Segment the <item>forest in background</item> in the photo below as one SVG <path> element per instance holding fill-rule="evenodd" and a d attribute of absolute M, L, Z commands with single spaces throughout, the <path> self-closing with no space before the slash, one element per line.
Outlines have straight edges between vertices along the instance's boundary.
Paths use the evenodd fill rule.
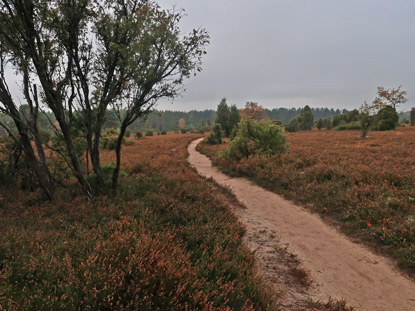
<path fill-rule="evenodd" d="M 135 121 L 129 126 L 129 130 L 133 132 L 138 131 L 145 131 L 149 130 L 156 131 L 173 131 L 179 129 L 179 123 L 180 119 L 184 119 L 186 128 L 195 129 L 205 126 L 209 126 L 215 124 L 216 110 L 208 109 L 202 111 L 193 110 L 188 112 L 180 111 L 172 111 L 168 110 L 162 111 L 155 110 L 147 115 L 145 118 L 140 118 Z M 284 124 L 289 122 L 293 118 L 300 114 L 302 108 L 276 108 L 264 110 L 271 120 L 281 120 Z M 315 119 L 325 118 L 347 113 L 347 109 L 311 108 Z M 52 124 L 56 122 L 53 113 L 44 112 L 39 114 L 39 126 L 46 130 L 52 130 Z M 120 123 L 119 118 L 114 110 L 107 110 L 106 119 L 104 124 L 104 128 L 120 128 Z M 0 114 L 0 122 L 7 124 L 12 128 L 14 127 L 12 119 L 4 114 Z M 26 110 L 28 110 L 28 106 L 21 106 L 20 112 L 25 115 L 28 115 Z M 0 135 L 6 135 L 5 130 L 0 127 Z"/>

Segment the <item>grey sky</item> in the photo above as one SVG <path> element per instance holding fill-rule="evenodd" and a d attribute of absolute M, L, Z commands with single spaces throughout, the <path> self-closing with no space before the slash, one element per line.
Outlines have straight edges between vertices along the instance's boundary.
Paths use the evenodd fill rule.
<path fill-rule="evenodd" d="M 389 88 L 401 86 L 408 91 L 409 102 L 398 109 L 408 111 L 415 101 L 415 1 L 411 0 L 261 0 L 254 1 L 238 0 L 159 0 L 159 4 L 164 8 L 184 8 L 187 14 L 182 23 L 182 29 L 187 32 L 194 28 L 202 27 L 207 29 L 211 36 L 211 42 L 204 60 L 202 73 L 186 82 L 187 91 L 172 104 L 164 102 L 159 104 L 158 109 L 183 110 L 215 109 L 221 97 L 227 97 L 229 103 L 242 107 L 248 101 L 255 101 L 268 108 L 281 107 L 301 107 L 307 104 L 313 107 L 346 108 L 351 109 L 359 107 L 363 102 L 374 100 L 377 85 Z"/>

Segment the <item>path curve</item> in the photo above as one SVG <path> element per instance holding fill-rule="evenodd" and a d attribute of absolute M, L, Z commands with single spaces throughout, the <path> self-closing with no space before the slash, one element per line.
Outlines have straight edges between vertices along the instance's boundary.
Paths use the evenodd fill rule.
<path fill-rule="evenodd" d="M 359 310 L 415 311 L 415 284 L 401 275 L 388 259 L 374 254 L 367 248 L 361 245 L 354 243 L 338 231 L 324 223 L 319 216 L 308 212 L 303 208 L 284 199 L 280 196 L 264 189 L 243 178 L 232 178 L 220 172 L 217 168 L 213 167 L 210 160 L 205 156 L 196 151 L 196 146 L 203 138 L 190 142 L 188 149 L 189 154 L 188 161 L 203 176 L 214 179 L 220 185 L 229 187 L 236 196 L 247 208 L 237 212 L 239 219 L 247 226 L 247 231 L 254 230 L 254 226 L 266 227 L 276 232 L 280 243 L 288 245 L 288 251 L 295 253 L 302 262 L 304 267 L 310 271 L 312 279 L 317 286 L 313 287 L 311 294 L 312 298 L 326 301 L 330 297 L 337 299 L 345 298 L 348 304 L 355 307 Z"/>

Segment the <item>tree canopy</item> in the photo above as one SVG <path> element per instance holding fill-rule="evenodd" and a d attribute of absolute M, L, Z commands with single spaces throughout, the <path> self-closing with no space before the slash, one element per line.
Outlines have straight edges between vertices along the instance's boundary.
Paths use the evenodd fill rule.
<path fill-rule="evenodd" d="M 52 112 L 59 126 L 53 129 L 62 137 L 66 151 L 58 153 L 64 158 L 87 196 L 92 198 L 95 192 L 87 180 L 79 157 L 75 151 L 75 138 L 71 130 L 73 124 L 78 124 L 87 144 L 94 172 L 97 176 L 98 190 L 103 188 L 104 183 L 100 161 L 100 138 L 109 107 L 115 112 L 120 125 L 120 130 L 116 148 L 116 164 L 113 174 L 112 183 L 115 191 L 118 183 L 121 144 L 128 126 L 151 111 L 160 98 L 174 98 L 182 92 L 184 80 L 201 70 L 201 62 L 209 37 L 204 29 L 195 29 L 188 35 L 182 35 L 179 26 L 183 14 L 182 10 L 163 10 L 154 1 L 138 0 L 119 0 L 108 2 L 85 0 L 53 1 L 31 0 L 2 0 L 0 8 L 0 44 L 1 50 L 0 111 L 13 119 L 20 137 L 26 137 L 26 152 L 32 154 L 33 164 L 38 163 L 47 170 L 42 174 L 48 176 L 46 161 L 42 161 L 41 146 L 36 138 L 37 122 L 29 122 L 37 119 L 41 110 L 48 109 Z M 4 67 L 6 63 L 22 78 L 24 99 L 29 107 L 30 118 L 22 118 L 8 89 Z M 38 151 L 30 151 L 30 133 L 34 133 Z"/>

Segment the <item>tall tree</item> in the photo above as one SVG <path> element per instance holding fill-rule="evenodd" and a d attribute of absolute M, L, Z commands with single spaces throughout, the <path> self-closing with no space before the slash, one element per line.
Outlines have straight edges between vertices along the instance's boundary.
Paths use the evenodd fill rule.
<path fill-rule="evenodd" d="M 155 3 L 148 1 L 131 1 L 118 0 L 113 3 L 111 8 L 104 12 L 102 20 L 102 34 L 104 46 L 112 44 L 111 40 L 106 40 L 108 29 L 112 35 L 120 29 L 127 27 L 127 40 L 119 42 L 115 47 L 115 52 L 122 53 L 121 63 L 126 65 L 118 70 L 125 72 L 119 86 L 121 90 L 119 95 L 111 103 L 116 110 L 124 110 L 124 116 L 119 118 L 121 122 L 120 133 L 115 150 L 116 154 L 116 164 L 112 177 L 112 184 L 113 190 L 117 190 L 121 160 L 121 148 L 123 139 L 128 126 L 132 124 L 135 120 L 151 112 L 159 99 L 164 98 L 173 99 L 183 91 L 183 81 L 201 70 L 202 56 L 206 53 L 205 49 L 210 37 L 204 29 L 194 30 L 187 36 L 181 35 L 179 24 L 183 16 L 183 11 L 164 11 Z M 105 17 L 109 14 L 114 14 L 114 18 L 109 20 Z M 142 6 L 137 7 L 137 3 L 143 3 Z"/>
<path fill-rule="evenodd" d="M 224 133 L 224 137 L 229 137 L 233 129 L 238 123 L 240 120 L 240 116 L 239 111 L 235 105 L 232 105 L 229 107 L 226 101 L 226 98 L 223 98 L 220 102 L 218 106 L 216 116 L 215 123 L 220 125 Z"/>
<path fill-rule="evenodd" d="M 415 107 L 413 107 L 410 112 L 410 125 L 413 126 L 415 125 Z"/>
<path fill-rule="evenodd" d="M 307 104 L 302 110 L 301 113 L 302 120 L 301 127 L 302 130 L 311 130 L 314 124 L 314 117 L 313 113 L 311 109 Z"/>

